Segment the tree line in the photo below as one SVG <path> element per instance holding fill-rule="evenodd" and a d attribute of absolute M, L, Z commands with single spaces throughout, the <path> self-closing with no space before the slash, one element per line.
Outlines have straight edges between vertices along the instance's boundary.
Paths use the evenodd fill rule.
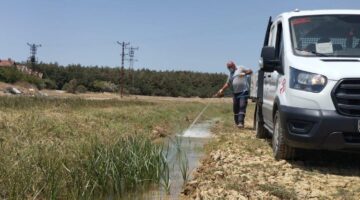
<path fill-rule="evenodd" d="M 227 78 L 226 74 L 218 73 L 206 73 L 186 71 L 158 71 L 147 69 L 139 69 L 133 70 L 125 69 L 124 77 L 124 93 L 140 95 L 184 97 L 211 97 L 220 88 Z M 120 68 L 92 66 L 83 66 L 79 64 L 70 65 L 66 66 L 62 66 L 56 63 L 38 63 L 33 69 L 43 73 L 44 87 L 50 89 L 60 89 L 75 93 L 87 91 L 102 92 L 118 92 L 120 81 Z"/>

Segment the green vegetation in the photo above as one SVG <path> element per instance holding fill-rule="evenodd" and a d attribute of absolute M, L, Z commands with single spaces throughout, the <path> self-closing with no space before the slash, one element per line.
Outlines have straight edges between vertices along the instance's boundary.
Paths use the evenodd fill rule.
<path fill-rule="evenodd" d="M 167 173 L 169 167 L 166 163 L 163 147 L 151 140 L 154 127 L 160 127 L 176 134 L 191 122 L 200 111 L 205 104 L 166 101 L 158 103 L 136 101 L 65 99 L 13 97 L 0 97 L 0 199 L 81 199 L 115 197 L 124 195 L 124 191 L 131 191 L 152 184 L 161 184 L 169 189 L 171 183 Z M 218 111 L 223 107 L 215 104 L 207 113 L 208 118 Z"/>
<path fill-rule="evenodd" d="M 97 80 L 93 82 L 93 87 L 94 91 L 107 92 L 113 92 L 117 91 L 117 85 L 116 85 L 113 83 L 106 81 L 97 81 Z"/>
<path fill-rule="evenodd" d="M 21 81 L 33 84 L 39 89 L 57 89 L 64 90 L 70 93 L 82 93 L 87 91 L 98 92 L 119 92 L 120 72 L 119 68 L 101 67 L 96 66 L 88 67 L 77 65 L 60 66 L 56 63 L 39 63 L 31 69 L 43 73 L 43 79 L 33 76 L 25 74 L 17 70 L 16 67 L 10 67 L 0 68 L 0 82 L 13 83 Z M 124 89 L 125 93 L 139 95 L 157 96 L 190 97 L 212 97 L 226 80 L 226 75 L 217 73 L 205 73 L 185 71 L 156 71 L 147 69 L 131 70 L 125 69 Z"/>
<path fill-rule="evenodd" d="M 157 71 L 146 69 L 141 69 L 137 70 L 125 70 L 125 91 L 131 94 L 141 95 L 164 96 L 171 96 L 176 97 L 180 96 L 187 97 L 195 96 L 204 97 L 208 97 L 216 93 L 227 78 L 225 74 L 204 73 L 183 71 Z M 70 92 L 76 92 L 75 88 L 79 85 L 83 85 L 89 91 L 113 92 L 118 90 L 118 85 L 120 82 L 120 72 L 119 68 L 101 67 L 96 66 L 90 67 L 86 67 L 79 65 L 60 66 L 56 63 L 45 64 L 47 63 L 41 63 L 36 66 L 35 70 L 42 72 L 45 78 L 54 81 L 57 89 L 64 89 Z M 71 85 L 69 90 L 69 84 Z"/>
<path fill-rule="evenodd" d="M 17 70 L 16 67 L 2 67 L 4 68 L 0 68 L 0 82 L 13 83 L 21 81 L 27 82 L 35 85 L 38 89 L 42 89 L 46 87 L 48 82 L 49 84 L 50 82 L 50 80 L 45 80 L 38 78 L 37 77 L 25 74 Z"/>
<path fill-rule="evenodd" d="M 187 155 L 184 153 L 182 153 L 181 155 L 180 153 L 179 164 L 180 162 L 179 167 L 184 183 L 184 186 L 188 181 L 190 176 L 189 161 Z"/>

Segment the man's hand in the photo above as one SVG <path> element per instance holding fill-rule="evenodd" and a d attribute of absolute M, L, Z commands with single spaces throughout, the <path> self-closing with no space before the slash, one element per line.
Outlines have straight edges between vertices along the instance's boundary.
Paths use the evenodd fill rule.
<path fill-rule="evenodd" d="M 218 97 L 222 97 L 224 95 L 224 91 L 225 90 L 221 89 L 213 96 Z"/>
<path fill-rule="evenodd" d="M 216 97 L 220 97 L 224 96 L 224 91 L 229 87 L 229 83 L 225 83 L 223 87 L 213 96 Z"/>
<path fill-rule="evenodd" d="M 239 75 L 240 79 L 241 78 L 247 75 L 251 75 L 252 74 L 252 70 L 250 69 L 246 69 L 248 70 L 243 69 Z"/>

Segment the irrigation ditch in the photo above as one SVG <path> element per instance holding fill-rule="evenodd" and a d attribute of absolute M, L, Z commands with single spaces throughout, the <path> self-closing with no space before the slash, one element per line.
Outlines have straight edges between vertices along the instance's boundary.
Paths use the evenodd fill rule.
<path fill-rule="evenodd" d="M 203 155 L 203 146 L 209 141 L 212 136 L 210 130 L 212 126 L 218 119 L 207 120 L 199 122 L 200 118 L 210 105 L 208 103 L 201 111 L 190 125 L 190 126 L 181 132 L 173 135 L 167 138 L 163 142 L 164 151 L 162 151 L 164 163 L 161 170 L 160 181 L 159 185 L 147 188 L 141 192 L 131 193 L 126 196 L 125 199 L 166 199 L 178 199 L 183 188 L 192 178 L 192 171 L 196 169 L 200 163 L 200 160 Z"/>

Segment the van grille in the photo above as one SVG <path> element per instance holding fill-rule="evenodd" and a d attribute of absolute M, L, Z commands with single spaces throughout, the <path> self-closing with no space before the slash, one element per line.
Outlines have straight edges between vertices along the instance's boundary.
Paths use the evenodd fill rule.
<path fill-rule="evenodd" d="M 337 85 L 333 91 L 332 95 L 335 106 L 337 110 L 340 114 L 351 116 L 360 116 L 360 79 L 342 79 Z"/>

